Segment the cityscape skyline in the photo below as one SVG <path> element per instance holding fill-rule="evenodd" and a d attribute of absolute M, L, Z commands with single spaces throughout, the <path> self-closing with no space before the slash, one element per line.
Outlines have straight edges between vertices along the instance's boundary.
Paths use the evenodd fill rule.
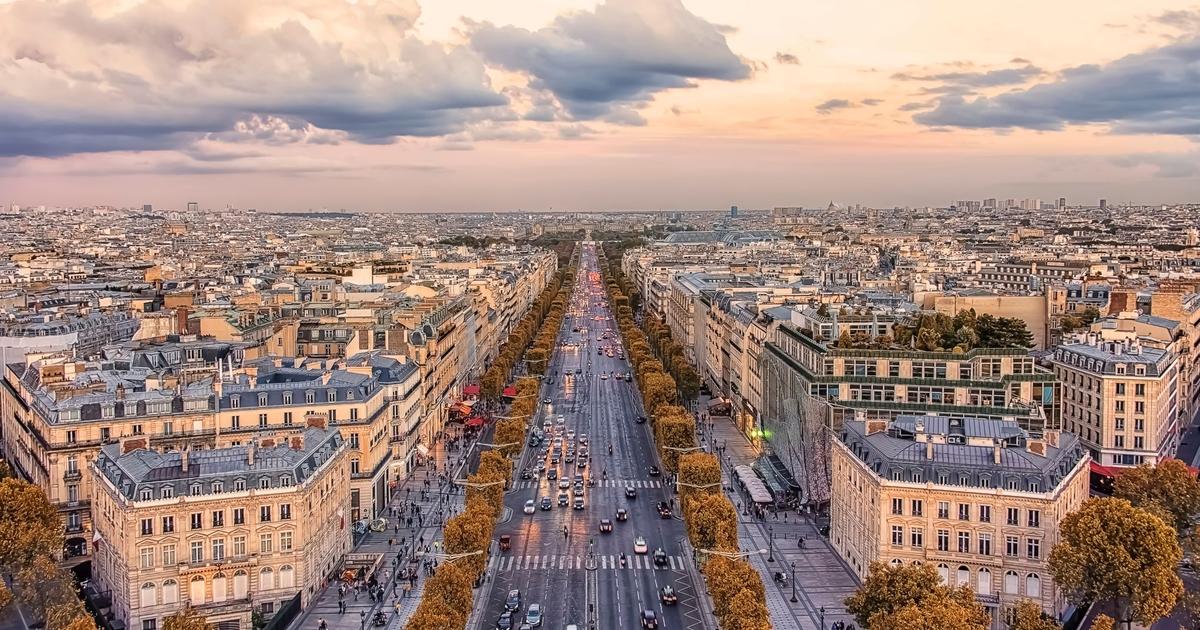
<path fill-rule="evenodd" d="M 218 197 L 211 205 L 299 210 L 321 208 L 453 211 L 652 209 L 814 205 L 840 199 L 884 207 L 941 205 L 948 199 L 998 196 L 1111 200 L 1150 204 L 1186 202 L 1200 180 L 1196 145 L 1200 8 L 1178 3 L 1012 3 L 1001 10 L 930 2 L 902 7 L 874 2 L 827 8 L 760 1 L 748 11 L 713 1 L 526 2 L 505 7 L 471 0 L 439 3 L 115 3 L 91 0 L 66 6 L 35 2 L 0 2 L 0 53 L 12 60 L 0 73 L 9 89 L 0 104 L 0 200 L 23 205 L 170 205 L 184 198 Z"/>

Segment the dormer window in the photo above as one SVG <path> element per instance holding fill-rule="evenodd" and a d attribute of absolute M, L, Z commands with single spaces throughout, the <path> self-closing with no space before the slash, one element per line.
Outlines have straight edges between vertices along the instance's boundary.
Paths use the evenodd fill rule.
<path fill-rule="evenodd" d="M 191 496 L 197 496 L 202 494 L 202 485 L 199 483 L 195 483 L 191 485 L 190 492 Z"/>
<path fill-rule="evenodd" d="M 259 489 L 270 489 L 270 478 L 264 477 L 259 479 Z"/>
<path fill-rule="evenodd" d="M 235 395 L 231 396 L 229 400 L 230 408 L 240 408 L 240 396 Z"/>
<path fill-rule="evenodd" d="M 1146 373 L 1146 369 L 1144 365 L 1135 366 L 1135 375 L 1140 376 L 1144 376 Z"/>
<path fill-rule="evenodd" d="M 246 490 L 246 481 L 243 479 L 236 479 L 234 482 L 234 491 L 242 491 Z"/>
<path fill-rule="evenodd" d="M 258 406 L 268 406 L 268 395 L 264 393 L 258 394 Z"/>
<path fill-rule="evenodd" d="M 305 402 L 311 404 L 315 402 L 315 392 L 311 391 L 307 391 L 305 394 Z"/>
<path fill-rule="evenodd" d="M 164 499 L 173 498 L 174 494 L 174 488 L 171 486 L 163 486 L 160 491 L 160 497 Z"/>
<path fill-rule="evenodd" d="M 291 477 L 288 475 L 281 475 L 279 483 L 281 487 L 290 486 L 291 484 Z"/>
<path fill-rule="evenodd" d="M 292 404 L 292 392 L 284 392 L 282 396 L 282 400 L 283 404 L 288 405 Z"/>
<path fill-rule="evenodd" d="M 212 493 L 223 493 L 223 482 L 217 481 L 212 483 L 211 489 Z"/>
<path fill-rule="evenodd" d="M 337 398 L 336 390 L 329 390 L 327 393 L 327 402 L 336 402 Z"/>
<path fill-rule="evenodd" d="M 1127 370 L 1126 369 L 1126 365 L 1122 364 L 1115 365 L 1115 373 L 1119 375 L 1125 375 Z"/>
<path fill-rule="evenodd" d="M 152 500 L 153 491 L 147 488 L 140 491 L 140 500 L 145 501 Z"/>

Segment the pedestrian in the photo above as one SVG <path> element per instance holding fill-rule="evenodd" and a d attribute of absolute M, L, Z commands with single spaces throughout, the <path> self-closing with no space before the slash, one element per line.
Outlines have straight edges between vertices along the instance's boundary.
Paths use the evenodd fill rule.
<path fill-rule="evenodd" d="M 324 618 L 319 618 L 318 625 L 318 629 L 321 630 L 327 630 L 328 626 Z"/>
<path fill-rule="evenodd" d="M 361 624 L 365 624 L 366 612 L 365 610 L 360 610 L 360 622 Z"/>

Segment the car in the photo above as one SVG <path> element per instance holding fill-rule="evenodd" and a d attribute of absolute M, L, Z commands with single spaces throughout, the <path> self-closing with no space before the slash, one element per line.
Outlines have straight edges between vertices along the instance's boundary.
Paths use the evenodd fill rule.
<path fill-rule="evenodd" d="M 564 460 L 565 463 L 570 464 L 574 463 L 576 458 L 574 452 L 568 452 Z"/>
<path fill-rule="evenodd" d="M 613 522 L 609 519 L 601 519 L 599 523 L 599 531 L 602 533 L 611 533 L 613 530 Z"/>
<path fill-rule="evenodd" d="M 540 509 L 544 511 L 552 509 L 552 499 L 548 496 L 543 496 L 540 500 Z"/>
<path fill-rule="evenodd" d="M 638 536 L 634 542 L 634 553 L 636 554 L 643 555 L 648 553 L 648 546 L 644 537 Z"/>
<path fill-rule="evenodd" d="M 580 368 L 576 368 L 574 373 L 577 375 L 582 374 L 582 370 Z"/>
<path fill-rule="evenodd" d="M 644 630 L 657 630 L 657 620 L 655 611 L 650 610 L 643 610 L 641 614 L 641 625 Z"/>
<path fill-rule="evenodd" d="M 556 465 L 560 463 L 560 457 L 558 453 L 556 453 L 551 456 L 551 463 L 552 465 Z"/>
<path fill-rule="evenodd" d="M 628 517 L 628 512 L 626 508 L 618 508 L 616 512 L 616 521 L 626 521 Z"/>
<path fill-rule="evenodd" d="M 505 601 L 505 611 L 515 611 L 520 609 L 522 596 L 521 595 L 521 591 L 517 589 L 513 589 L 509 591 Z"/>
<path fill-rule="evenodd" d="M 527 623 L 523 623 L 519 626 L 518 630 L 532 630 L 533 626 Z"/>
<path fill-rule="evenodd" d="M 584 478 L 582 474 L 578 473 L 576 473 L 573 477 L 573 483 L 578 484 L 584 483 Z"/>
<path fill-rule="evenodd" d="M 522 470 L 521 478 L 526 480 L 530 479 L 534 476 L 534 472 L 532 468 L 526 468 Z"/>
<path fill-rule="evenodd" d="M 678 603 L 678 597 L 677 595 L 671 586 L 667 585 L 662 588 L 660 592 L 660 601 L 665 605 L 673 605 Z"/>
<path fill-rule="evenodd" d="M 573 510 L 581 510 L 585 508 L 584 502 L 584 498 L 581 496 L 575 496 L 573 504 Z"/>
<path fill-rule="evenodd" d="M 548 405 L 552 404 L 552 399 L 548 397 L 547 397 L 542 400 L 543 404 Z"/>
<path fill-rule="evenodd" d="M 636 499 L 637 495 L 636 487 L 631 486 L 626 486 L 625 490 L 625 494 L 626 498 L 632 499 Z"/>
<path fill-rule="evenodd" d="M 636 423 L 641 424 L 646 423 L 647 419 L 645 415 L 640 415 L 636 417 Z"/>
<path fill-rule="evenodd" d="M 558 495 L 558 504 L 561 506 L 567 506 L 569 503 L 569 497 L 567 492 L 560 492 Z"/>
<path fill-rule="evenodd" d="M 513 626 L 513 621 L 514 615 L 513 611 L 505 611 L 500 616 L 496 624 L 496 630 L 512 630 Z"/>
<path fill-rule="evenodd" d="M 576 467 L 581 470 L 586 468 L 587 464 L 587 460 L 585 458 L 581 458 L 576 461 Z"/>
<path fill-rule="evenodd" d="M 523 512 L 526 514 L 531 514 L 535 513 L 536 509 L 535 501 L 533 499 L 529 499 L 524 503 Z"/>
<path fill-rule="evenodd" d="M 672 518 L 672 510 L 670 505 L 666 502 L 661 501 L 656 504 L 656 508 L 661 518 Z"/>
<path fill-rule="evenodd" d="M 539 603 L 532 603 L 526 611 L 525 623 L 534 627 L 539 627 L 542 625 L 543 617 L 541 607 Z"/>
<path fill-rule="evenodd" d="M 570 488 L 571 484 L 570 480 L 564 476 L 558 480 L 558 487 L 561 489 L 566 489 Z"/>
<path fill-rule="evenodd" d="M 580 434 L 578 438 L 578 440 L 579 444 L 583 445 L 587 445 L 589 441 L 589 438 L 587 434 Z"/>
<path fill-rule="evenodd" d="M 663 549 L 657 548 L 653 555 L 653 559 L 656 566 L 664 566 L 668 564 L 668 560 L 667 555 Z"/>
<path fill-rule="evenodd" d="M 601 373 L 600 375 L 600 379 L 603 380 L 607 380 L 608 376 L 607 373 Z"/>
<path fill-rule="evenodd" d="M 565 423 L 565 419 L 564 415 L 560 414 L 556 416 L 555 421 L 557 425 L 564 425 Z M 579 373 L 578 369 L 575 373 Z"/>
<path fill-rule="evenodd" d="M 652 465 L 648 467 L 648 472 L 649 476 L 659 476 L 661 471 L 657 466 Z"/>
<path fill-rule="evenodd" d="M 558 479 L 558 471 L 556 468 L 552 468 L 547 471 L 546 475 L 547 479 L 552 481 Z"/>

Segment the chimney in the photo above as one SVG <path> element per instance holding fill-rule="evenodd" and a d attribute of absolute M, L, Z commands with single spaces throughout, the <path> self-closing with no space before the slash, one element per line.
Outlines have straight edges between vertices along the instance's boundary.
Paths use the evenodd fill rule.
<path fill-rule="evenodd" d="M 182 472 L 187 473 L 189 469 L 189 459 L 190 447 L 186 445 L 180 452 L 180 466 Z"/>
<path fill-rule="evenodd" d="M 250 440 L 247 447 L 247 463 L 248 467 L 253 468 L 255 463 L 256 449 L 256 440 Z"/>
<path fill-rule="evenodd" d="M 305 415 L 306 426 L 321 429 L 327 428 L 327 416 L 320 413 L 313 412 Z"/>
<path fill-rule="evenodd" d="M 293 435 L 289 436 L 290 442 L 290 448 L 293 450 L 304 450 L 304 437 L 303 433 L 298 433 Z"/>
<path fill-rule="evenodd" d="M 125 400 L 125 388 L 123 384 L 117 384 L 115 391 L 115 400 Z"/>
<path fill-rule="evenodd" d="M 122 454 L 126 454 L 138 450 L 148 448 L 147 438 L 140 436 L 123 439 L 120 441 Z"/>
<path fill-rule="evenodd" d="M 1033 454 L 1044 457 L 1046 453 L 1046 442 L 1040 439 L 1035 439 L 1027 441 L 1027 451 Z"/>
<path fill-rule="evenodd" d="M 1046 430 L 1043 435 L 1043 438 L 1047 445 L 1056 448 L 1059 446 L 1061 435 L 1059 430 Z"/>
<path fill-rule="evenodd" d="M 865 428 L 865 433 L 867 436 L 886 431 L 888 423 L 884 420 L 867 420 Z"/>
<path fill-rule="evenodd" d="M 934 459 L 934 441 L 930 440 L 926 442 L 926 457 L 929 461 Z"/>
<path fill-rule="evenodd" d="M 993 447 L 993 458 L 994 464 L 998 465 L 1001 464 L 1002 454 L 1002 446 L 999 440 L 994 440 Z"/>

